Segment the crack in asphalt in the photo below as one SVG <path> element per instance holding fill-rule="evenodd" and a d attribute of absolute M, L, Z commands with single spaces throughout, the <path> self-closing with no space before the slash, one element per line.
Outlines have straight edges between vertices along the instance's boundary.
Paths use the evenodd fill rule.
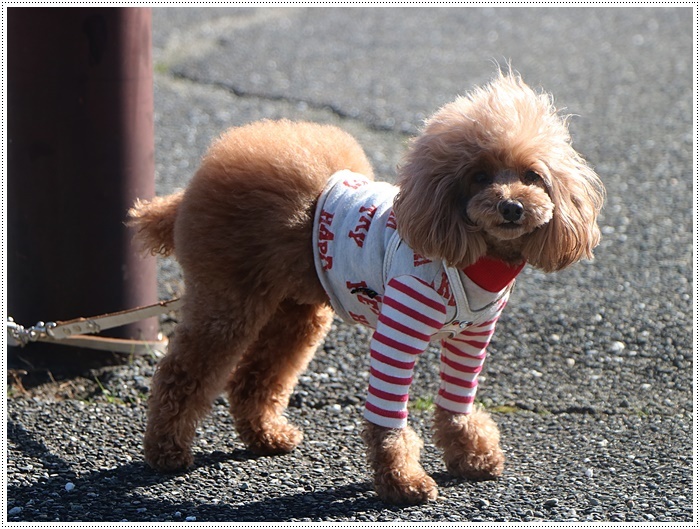
<path fill-rule="evenodd" d="M 175 69 L 176 70 L 168 70 L 167 74 L 174 80 L 185 81 L 200 86 L 214 88 L 223 90 L 237 97 L 244 98 L 252 98 L 274 102 L 281 102 L 298 105 L 302 104 L 313 110 L 329 111 L 340 119 L 347 120 L 359 123 L 368 130 L 383 133 L 389 133 L 403 137 L 413 137 L 414 134 L 391 127 L 373 123 L 359 118 L 345 111 L 341 108 L 329 102 L 318 102 L 301 98 L 296 98 L 286 95 L 270 93 L 262 93 L 248 92 L 227 83 L 221 81 L 207 80 L 202 79 Z"/>

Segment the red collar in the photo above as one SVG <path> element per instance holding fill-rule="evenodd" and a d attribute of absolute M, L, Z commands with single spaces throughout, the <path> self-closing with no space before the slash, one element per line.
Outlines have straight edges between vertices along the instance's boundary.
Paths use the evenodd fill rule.
<path fill-rule="evenodd" d="M 487 257 L 482 257 L 475 263 L 463 269 L 465 274 L 480 287 L 490 292 L 499 292 L 514 280 L 526 264 L 526 260 L 517 265 L 511 265 L 503 261 Z"/>

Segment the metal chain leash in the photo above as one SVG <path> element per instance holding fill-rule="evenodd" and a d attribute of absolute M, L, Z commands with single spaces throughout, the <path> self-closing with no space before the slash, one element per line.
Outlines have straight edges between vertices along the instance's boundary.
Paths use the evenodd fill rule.
<path fill-rule="evenodd" d="M 156 341 L 122 339 L 103 337 L 87 337 L 83 335 L 95 334 L 108 329 L 125 325 L 174 310 L 179 309 L 182 305 L 182 299 L 176 298 L 171 300 L 133 309 L 106 314 L 89 318 L 79 318 L 64 322 L 47 322 L 39 321 L 33 326 L 27 328 L 8 317 L 6 324 L 7 336 L 7 345 L 24 347 L 33 342 L 50 342 L 81 347 L 120 352 L 132 352 L 136 349 L 140 350 L 146 347 L 154 347 L 161 350 L 167 343 L 167 339 L 160 339 Z"/>

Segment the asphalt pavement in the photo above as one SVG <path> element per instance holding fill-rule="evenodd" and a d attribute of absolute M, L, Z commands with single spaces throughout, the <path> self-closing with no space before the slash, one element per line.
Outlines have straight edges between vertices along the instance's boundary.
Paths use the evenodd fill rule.
<path fill-rule="evenodd" d="M 407 141 L 430 113 L 459 94 L 492 78 L 497 64 L 511 64 L 529 84 L 553 92 L 557 106 L 570 115 L 575 148 L 597 169 L 609 193 L 600 221 L 603 237 L 594 259 L 550 275 L 528 268 L 522 273 L 490 347 L 477 398 L 500 425 L 507 464 L 500 480 L 477 483 L 450 479 L 430 438 L 431 400 L 439 383 L 437 351 L 433 346 L 419 360 L 412 390 L 411 423 L 426 441 L 423 463 L 441 487 L 439 501 L 408 508 L 386 506 L 374 494 L 359 433 L 368 366 L 368 331 L 337 322 L 292 396 L 288 417 L 305 431 L 304 443 L 290 455 L 258 458 L 245 450 L 236 435 L 223 397 L 196 434 L 194 469 L 180 475 L 161 475 L 147 468 L 141 453 L 146 398 L 155 358 L 136 358 L 125 365 L 28 390 L 10 386 L 7 402 L 7 520 L 14 522 L 57 521 L 303 522 L 307 521 L 506 522 L 695 522 L 694 467 L 693 256 L 693 26 L 696 15 L 687 7 L 357 7 L 177 7 L 153 9 L 157 192 L 163 195 L 186 185 L 208 143 L 227 127 L 263 118 L 291 118 L 337 124 L 357 136 L 382 179 L 391 180 Z M 174 260 L 160 261 L 159 292 L 164 300 L 182 292 L 181 274 Z M 171 332 L 176 314 L 162 321 L 165 332 Z"/>

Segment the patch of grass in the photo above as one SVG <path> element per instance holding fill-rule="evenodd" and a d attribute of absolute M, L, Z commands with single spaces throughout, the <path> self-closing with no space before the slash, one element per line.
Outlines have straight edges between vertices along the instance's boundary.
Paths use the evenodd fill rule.
<path fill-rule="evenodd" d="M 419 397 L 414 399 L 409 402 L 409 409 L 416 411 L 429 411 L 434 409 L 435 405 L 432 397 Z"/>
<path fill-rule="evenodd" d="M 27 394 L 27 390 L 24 388 L 22 380 L 23 376 L 27 375 L 27 371 L 23 370 L 13 369 L 8 369 L 7 373 L 8 377 L 7 392 L 6 391 L 7 398 L 14 398 L 18 396 Z"/>
<path fill-rule="evenodd" d="M 102 394 L 109 404 L 125 405 L 126 403 L 121 399 L 112 395 L 112 393 L 102 385 L 101 381 L 95 376 L 94 378 Z"/>
<path fill-rule="evenodd" d="M 105 388 L 97 376 L 94 376 L 93 379 L 98 387 L 97 391 L 93 391 L 91 395 L 81 400 L 86 403 L 95 403 L 100 397 L 107 401 L 108 403 L 122 406 L 137 405 L 148 400 L 148 394 L 139 391 L 135 396 L 129 396 L 122 398 L 113 395 L 109 389 Z"/>
<path fill-rule="evenodd" d="M 500 405 L 489 408 L 489 412 L 490 411 L 494 413 L 507 414 L 518 413 L 524 410 L 515 406 L 507 405 Z"/>
<path fill-rule="evenodd" d="M 165 74 L 169 72 L 169 68 L 167 64 L 160 62 L 158 62 L 154 64 L 153 69 L 154 67 L 154 72 L 158 74 Z"/>

